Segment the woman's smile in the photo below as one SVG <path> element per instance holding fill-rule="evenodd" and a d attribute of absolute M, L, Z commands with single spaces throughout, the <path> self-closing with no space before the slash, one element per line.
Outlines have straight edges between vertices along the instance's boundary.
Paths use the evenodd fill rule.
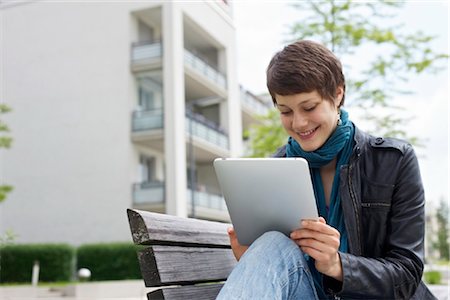
<path fill-rule="evenodd" d="M 305 131 L 301 132 L 296 133 L 300 136 L 301 139 L 309 139 L 313 138 L 314 134 L 320 126 L 317 126 L 317 127 L 310 130 Z"/>

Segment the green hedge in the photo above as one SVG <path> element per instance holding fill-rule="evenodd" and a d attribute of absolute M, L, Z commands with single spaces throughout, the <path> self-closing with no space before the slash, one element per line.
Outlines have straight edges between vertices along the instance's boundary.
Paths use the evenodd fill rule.
<path fill-rule="evenodd" d="M 34 261 L 39 261 L 40 266 L 39 281 L 44 282 L 69 281 L 74 273 L 73 269 L 74 265 L 75 251 L 73 247 L 65 244 L 19 244 L 15 245 L 10 245 L 0 248 L 0 282 L 31 282 L 32 272 Z"/>
<path fill-rule="evenodd" d="M 441 282 L 442 276 L 440 272 L 438 271 L 426 271 L 428 272 L 424 272 L 424 278 L 426 283 L 431 284 L 440 284 Z"/>
<path fill-rule="evenodd" d="M 91 272 L 91 281 L 108 280 L 137 279 L 142 279 L 141 275 L 136 252 L 139 248 L 131 243 L 102 243 L 98 244 L 90 244 L 79 246 L 77 253 L 77 268 L 88 268 Z"/>

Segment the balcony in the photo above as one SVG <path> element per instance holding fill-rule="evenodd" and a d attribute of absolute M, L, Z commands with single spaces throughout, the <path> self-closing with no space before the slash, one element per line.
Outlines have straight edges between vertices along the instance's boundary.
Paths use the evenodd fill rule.
<path fill-rule="evenodd" d="M 160 68 L 162 64 L 161 65 L 162 51 L 162 45 L 161 41 L 153 41 L 149 42 L 145 42 L 133 43 L 131 47 L 131 62 L 132 70 L 137 71 L 155 68 Z"/>
<path fill-rule="evenodd" d="M 133 43 L 131 47 L 131 66 L 134 71 L 140 71 L 155 68 L 161 68 L 162 64 L 162 41 L 152 41 L 150 42 L 145 42 Z M 191 51 L 184 49 L 184 62 L 186 66 L 193 70 L 193 72 L 210 82 L 224 90 L 226 90 L 227 84 L 225 77 L 218 69 L 207 62 Z"/>
<path fill-rule="evenodd" d="M 211 209 L 223 212 L 227 212 L 227 206 L 226 206 L 224 198 L 218 195 L 207 193 L 209 192 L 201 191 L 194 191 L 195 203 L 195 207 L 198 208 L 203 207 L 201 208 Z M 187 194 L 188 204 L 192 206 L 192 191 L 191 189 L 187 189 Z"/>
<path fill-rule="evenodd" d="M 191 134 L 196 137 L 211 143 L 225 149 L 229 149 L 229 144 L 228 137 L 225 131 L 216 124 L 203 117 L 203 116 L 198 114 L 186 112 L 186 130 L 189 135 Z"/>
<path fill-rule="evenodd" d="M 157 109 L 155 110 L 147 110 L 143 111 L 137 110 L 133 112 L 132 119 L 132 128 L 133 132 L 143 131 L 163 128 L 163 109 Z"/>
<path fill-rule="evenodd" d="M 247 91 L 241 88 L 240 91 L 240 97 L 241 103 L 244 109 L 245 109 L 250 113 L 254 114 L 255 115 L 267 115 L 270 109 L 267 104 L 264 103 L 257 99 L 257 98 Z"/>
<path fill-rule="evenodd" d="M 215 123 L 198 114 L 191 114 L 187 113 L 185 119 L 185 129 L 188 137 L 191 135 L 200 141 L 203 151 L 197 151 L 197 155 L 199 159 L 208 160 L 221 155 L 226 155 L 226 153 L 220 153 L 229 150 L 229 145 L 228 134 Z M 143 111 L 137 110 L 132 113 L 132 123 L 133 141 L 138 142 L 163 152 L 163 133 L 164 121 L 162 109 Z"/>
<path fill-rule="evenodd" d="M 191 68 L 194 72 L 203 77 L 205 77 L 212 83 L 218 86 L 222 89 L 225 90 L 227 86 L 226 80 L 224 75 L 214 67 L 209 64 L 199 57 L 194 54 L 190 51 L 185 49 L 184 52 L 184 59 L 185 65 Z"/>
<path fill-rule="evenodd" d="M 164 189 L 164 182 L 155 181 L 153 182 L 147 182 L 137 183 L 133 185 L 133 203 L 138 205 L 145 204 L 161 204 L 165 202 Z"/>
<path fill-rule="evenodd" d="M 165 199 L 165 183 L 161 181 L 155 181 L 153 182 L 145 182 L 133 184 L 133 206 L 143 208 L 141 209 L 156 208 L 162 212 L 164 211 Z M 223 197 L 203 191 L 194 191 L 196 217 L 219 220 L 229 221 L 228 211 Z M 188 210 L 191 211 L 192 199 L 192 190 L 188 188 L 186 190 L 186 195 Z"/>

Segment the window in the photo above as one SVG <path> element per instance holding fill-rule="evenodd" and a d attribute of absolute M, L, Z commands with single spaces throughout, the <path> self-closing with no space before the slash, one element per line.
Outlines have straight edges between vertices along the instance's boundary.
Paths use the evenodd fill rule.
<path fill-rule="evenodd" d="M 143 155 L 141 155 L 140 158 L 140 167 L 139 165 L 140 170 L 141 182 L 148 182 L 155 181 L 155 174 L 156 164 L 155 159 L 156 158 Z"/>

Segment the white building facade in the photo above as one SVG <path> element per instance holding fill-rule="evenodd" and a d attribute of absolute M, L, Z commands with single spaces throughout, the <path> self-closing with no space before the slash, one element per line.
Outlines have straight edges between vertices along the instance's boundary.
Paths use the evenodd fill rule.
<path fill-rule="evenodd" d="M 0 5 L 1 29 L 1 100 L 14 110 L 4 116 L 5 121 L 11 129 L 14 140 L 11 150 L 0 150 L 0 183 L 12 185 L 15 189 L 0 206 L 0 233 L 10 229 L 17 235 L 16 242 L 67 242 L 75 245 L 93 242 L 130 240 L 125 208 L 131 207 L 182 216 L 227 221 L 228 216 L 212 166 L 215 157 L 239 157 L 243 152 L 242 131 L 254 121 L 254 115 L 267 112 L 267 105 L 260 99 L 242 89 L 237 82 L 235 32 L 231 7 L 225 1 L 183 2 L 168 1 L 89 3 L 26 1 L 20 3 Z"/>

